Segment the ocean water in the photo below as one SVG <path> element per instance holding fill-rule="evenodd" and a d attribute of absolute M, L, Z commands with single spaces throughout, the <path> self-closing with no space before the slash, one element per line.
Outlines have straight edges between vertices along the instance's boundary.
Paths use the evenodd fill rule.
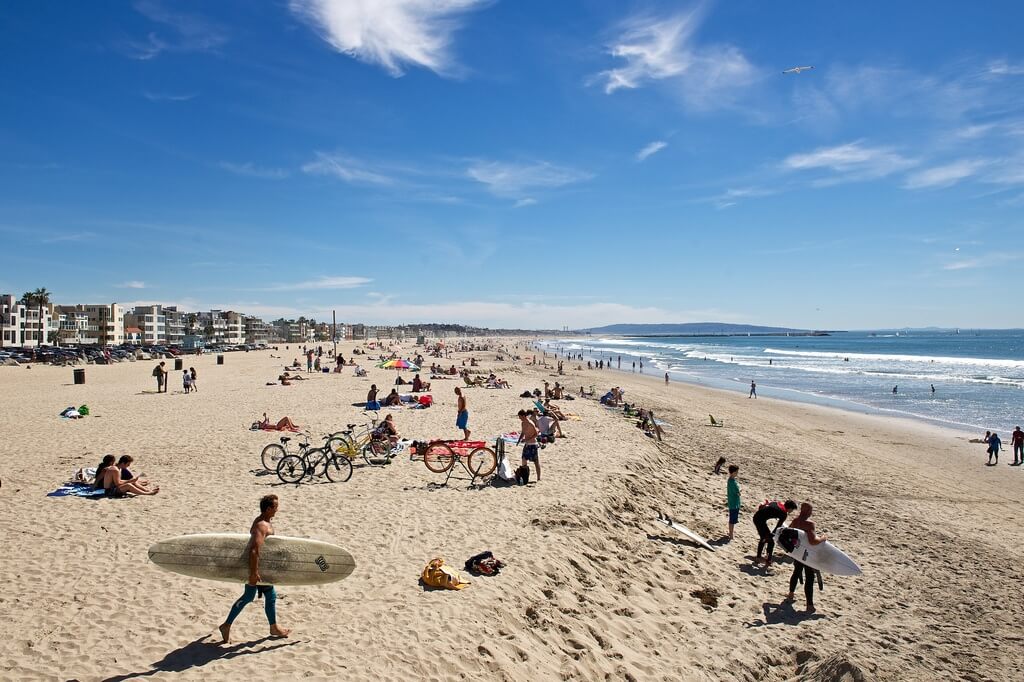
<path fill-rule="evenodd" d="M 963 430 L 996 430 L 1006 440 L 1015 425 L 1024 425 L 1024 330 L 961 330 L 957 332 L 849 332 L 820 337 L 776 336 L 690 337 L 577 337 L 548 342 L 545 349 L 560 353 L 584 353 L 584 361 L 613 358 L 615 368 L 620 356 L 622 371 L 631 371 L 633 362 L 644 362 L 644 373 L 662 377 L 667 370 L 674 381 L 684 381 L 749 393 L 750 381 L 756 381 L 758 395 L 806 402 L 823 403 L 850 410 L 881 412 L 936 422 Z"/>

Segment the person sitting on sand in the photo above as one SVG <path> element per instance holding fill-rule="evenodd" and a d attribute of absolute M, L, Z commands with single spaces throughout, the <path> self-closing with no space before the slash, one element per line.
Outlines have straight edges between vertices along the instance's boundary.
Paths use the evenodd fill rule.
<path fill-rule="evenodd" d="M 293 423 L 291 419 L 286 416 L 281 418 L 275 425 L 271 425 L 267 413 L 263 413 L 263 419 L 257 423 L 257 428 L 265 430 L 280 430 L 298 431 L 299 427 Z"/>
<path fill-rule="evenodd" d="M 372 384 L 368 392 L 365 405 L 365 409 L 370 410 L 379 410 L 381 406 L 379 401 L 377 399 L 377 394 L 378 390 L 375 384 Z"/>
<path fill-rule="evenodd" d="M 102 489 L 106 497 L 123 497 L 127 494 L 144 495 L 156 495 L 159 491 L 159 486 L 149 490 L 138 485 L 133 481 L 122 481 L 120 468 L 114 464 L 115 459 L 113 455 L 106 455 L 103 459 L 101 467 L 97 472 L 94 487 L 98 489 Z"/>
<path fill-rule="evenodd" d="M 545 400 L 543 404 L 544 412 L 551 415 L 556 419 L 562 421 L 566 420 L 566 417 L 556 405 L 551 404 L 549 400 Z"/>
<path fill-rule="evenodd" d="M 393 418 L 394 414 L 388 414 L 382 422 L 374 430 L 373 437 L 382 439 L 386 438 L 393 448 L 397 443 L 399 434 Z"/>
<path fill-rule="evenodd" d="M 280 384 L 286 386 L 291 385 L 291 382 L 287 373 L 278 376 L 278 380 Z"/>
<path fill-rule="evenodd" d="M 129 468 L 134 460 L 130 455 L 122 455 L 117 462 L 117 466 L 120 470 L 120 478 L 123 483 L 133 483 L 141 488 L 149 490 L 149 482 L 146 480 L 134 475 Z"/>
<path fill-rule="evenodd" d="M 404 385 L 408 383 L 410 383 L 403 378 L 400 374 L 396 377 L 395 384 L 397 386 Z"/>
<path fill-rule="evenodd" d="M 396 389 L 393 388 L 391 392 L 386 397 L 383 403 L 384 406 L 400 406 L 401 402 L 401 398 Z"/>
<path fill-rule="evenodd" d="M 416 374 L 412 382 L 412 392 L 416 393 L 428 391 L 430 390 L 430 384 L 422 381 L 419 374 Z"/>

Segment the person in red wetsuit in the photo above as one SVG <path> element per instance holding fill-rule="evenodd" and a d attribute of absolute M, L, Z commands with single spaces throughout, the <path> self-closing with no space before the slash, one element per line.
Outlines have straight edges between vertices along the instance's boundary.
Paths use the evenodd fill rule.
<path fill-rule="evenodd" d="M 790 602 L 795 600 L 795 588 L 802 575 L 804 584 L 804 590 L 806 601 L 806 608 L 808 612 L 814 612 L 813 595 L 815 575 L 816 571 L 794 559 L 794 570 L 790 578 L 789 591 L 785 601 Z M 799 515 L 788 527 L 803 530 L 806 534 L 808 542 L 812 545 L 817 545 L 825 541 L 827 537 L 823 535 L 819 536 L 815 534 L 815 525 L 809 518 L 814 510 L 809 503 L 802 503 L 800 507 Z"/>

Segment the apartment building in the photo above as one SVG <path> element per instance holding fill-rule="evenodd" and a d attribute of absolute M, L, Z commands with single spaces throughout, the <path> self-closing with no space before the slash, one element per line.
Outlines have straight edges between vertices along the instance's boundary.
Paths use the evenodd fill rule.
<path fill-rule="evenodd" d="M 115 303 L 110 304 L 93 304 L 59 305 L 54 308 L 58 321 L 58 337 L 61 345 L 119 345 L 125 342 L 125 328 L 123 307 Z"/>
<path fill-rule="evenodd" d="M 38 306 L 25 306 L 19 302 L 19 298 L 9 294 L 1 294 L 0 299 L 0 347 L 37 347 L 50 344 L 51 332 L 57 332 L 57 326 L 52 305 L 44 305 L 41 310 Z"/>
<path fill-rule="evenodd" d="M 273 331 L 271 326 L 259 318 L 251 316 L 243 316 L 243 322 L 245 338 L 245 343 L 254 344 L 265 344 L 269 342 Z"/>
<path fill-rule="evenodd" d="M 201 312 L 197 314 L 198 329 L 209 342 L 220 344 L 235 345 L 246 343 L 246 332 L 244 318 L 242 314 L 232 311 L 211 310 L 207 312 Z"/>

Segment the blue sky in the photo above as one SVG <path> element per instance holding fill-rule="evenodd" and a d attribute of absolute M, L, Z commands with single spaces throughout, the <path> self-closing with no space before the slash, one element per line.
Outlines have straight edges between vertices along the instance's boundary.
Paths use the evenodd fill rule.
<path fill-rule="evenodd" d="M 1024 52 L 1019 38 L 1024 6 L 1017 2 L 846 3 L 403 0 L 249 0 L 73 3 L 44 0 L 6 5 L 0 32 L 0 189 L 1 291 L 17 293 L 45 285 L 59 302 L 160 302 L 196 308 L 229 308 L 269 317 L 302 315 L 368 322 L 452 321 L 493 326 L 576 327 L 621 322 L 722 321 L 824 328 L 944 325 L 972 327 L 1022 326 L 1016 311 L 1024 268 Z M 786 75 L 782 70 L 807 65 L 815 69 Z"/>

